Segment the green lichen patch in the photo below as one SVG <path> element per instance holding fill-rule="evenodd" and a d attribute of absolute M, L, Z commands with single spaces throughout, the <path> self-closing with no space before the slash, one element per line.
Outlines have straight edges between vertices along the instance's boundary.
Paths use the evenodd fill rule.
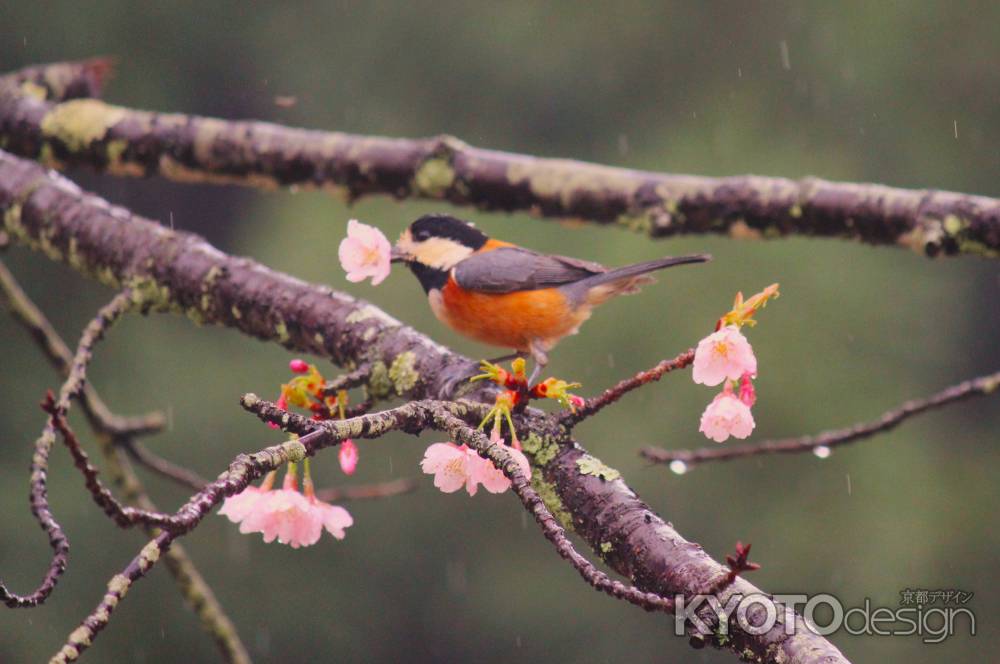
<path fill-rule="evenodd" d="M 284 344 L 288 342 L 290 338 L 288 327 L 284 319 L 279 318 L 275 325 L 275 333 L 279 343 Z"/>
<path fill-rule="evenodd" d="M 628 213 L 619 215 L 615 222 L 631 231 L 647 235 L 651 233 L 654 225 L 652 217 L 649 211 L 645 211 L 637 213 Z"/>
<path fill-rule="evenodd" d="M 377 361 L 372 366 L 369 378 L 368 385 L 369 394 L 376 399 L 383 399 L 391 395 L 394 383 L 390 380 L 388 368 L 383 361 Z"/>
<path fill-rule="evenodd" d="M 399 322 L 394 319 L 380 309 L 372 305 L 365 305 L 350 313 L 344 320 L 349 324 L 356 324 L 369 319 L 375 319 L 387 325 L 394 326 L 398 326 Z"/>
<path fill-rule="evenodd" d="M 433 157 L 423 162 L 414 175 L 413 186 L 417 192 L 426 196 L 440 199 L 455 182 L 455 171 L 448 159 L 441 157 Z"/>
<path fill-rule="evenodd" d="M 946 215 L 942 223 L 944 229 L 947 234 L 952 236 L 956 235 L 969 226 L 969 222 L 955 215 Z"/>
<path fill-rule="evenodd" d="M 396 357 L 393 362 L 388 371 L 388 377 L 392 384 L 397 394 L 402 395 L 409 391 L 417 384 L 419 377 L 419 372 L 415 369 L 416 365 L 416 354 L 408 350 Z"/>
<path fill-rule="evenodd" d="M 535 464 L 539 466 L 545 466 L 557 455 L 560 449 L 559 444 L 549 436 L 543 438 L 532 431 L 522 442 L 523 450 L 533 456 Z"/>
<path fill-rule="evenodd" d="M 146 311 L 169 311 L 177 308 L 171 298 L 171 289 L 166 285 L 162 285 L 153 278 L 146 276 L 135 276 L 126 283 L 131 292 L 131 299 L 135 305 L 141 307 Z"/>
<path fill-rule="evenodd" d="M 297 440 L 293 440 L 284 444 L 284 449 L 289 463 L 298 463 L 305 459 L 307 451 L 304 445 Z"/>
<path fill-rule="evenodd" d="M 547 481 L 543 478 L 541 469 L 535 468 L 532 473 L 531 482 L 532 487 L 539 496 L 547 508 L 559 521 L 567 531 L 573 531 L 572 515 L 565 507 L 553 483 Z"/>
<path fill-rule="evenodd" d="M 23 96 L 30 97 L 43 101 L 47 98 L 47 91 L 45 87 L 38 84 L 33 81 L 28 80 L 23 82 L 18 90 Z"/>
<path fill-rule="evenodd" d="M 577 459 L 576 463 L 581 474 L 595 476 L 607 481 L 612 481 L 617 479 L 621 476 L 619 471 L 608 466 L 595 457 L 585 453 L 581 458 Z"/>
<path fill-rule="evenodd" d="M 108 105 L 95 99 L 76 99 L 54 106 L 41 121 L 42 134 L 46 137 L 61 141 L 72 153 L 84 150 L 94 142 L 104 138 L 108 130 L 124 118 L 127 113 L 125 109 Z"/>

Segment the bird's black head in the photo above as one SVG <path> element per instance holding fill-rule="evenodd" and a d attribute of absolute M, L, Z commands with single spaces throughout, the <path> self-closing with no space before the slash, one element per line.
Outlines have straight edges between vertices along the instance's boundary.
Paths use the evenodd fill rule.
<path fill-rule="evenodd" d="M 479 249 L 487 242 L 488 238 L 484 233 L 471 224 L 451 216 L 443 214 L 428 214 L 419 218 L 410 225 L 409 231 L 414 242 L 419 243 L 435 238 L 441 238 L 454 241 L 473 250 Z"/>
<path fill-rule="evenodd" d="M 467 222 L 445 214 L 428 214 L 417 219 L 401 235 L 393 250 L 393 260 L 405 262 L 420 281 L 426 291 L 443 287 L 449 270 L 487 243 L 489 237 Z"/>

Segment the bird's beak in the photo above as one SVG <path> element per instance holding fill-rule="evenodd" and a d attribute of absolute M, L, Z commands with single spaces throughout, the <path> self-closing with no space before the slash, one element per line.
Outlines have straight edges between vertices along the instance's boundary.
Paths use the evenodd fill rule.
<path fill-rule="evenodd" d="M 410 258 L 409 254 L 405 253 L 395 246 L 393 246 L 391 250 L 390 257 L 390 263 L 405 262 L 409 262 Z"/>

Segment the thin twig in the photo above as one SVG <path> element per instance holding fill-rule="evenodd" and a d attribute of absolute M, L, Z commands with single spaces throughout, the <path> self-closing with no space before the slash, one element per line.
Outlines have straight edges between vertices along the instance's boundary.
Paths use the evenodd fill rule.
<path fill-rule="evenodd" d="M 598 569 L 577 551 L 561 526 L 532 487 L 530 481 L 505 446 L 493 442 L 482 432 L 456 414 L 464 416 L 467 412 L 455 403 L 425 400 L 411 403 L 394 409 L 355 419 L 369 421 L 381 427 L 390 422 L 394 427 L 413 432 L 423 428 L 432 428 L 448 433 L 453 440 L 466 444 L 488 459 L 510 479 L 514 490 L 524 506 L 535 518 L 547 539 L 551 542 L 560 556 L 568 561 L 588 583 L 596 589 L 649 610 L 673 611 L 674 601 L 612 579 Z M 333 437 L 325 441 L 317 440 L 306 447 L 309 451 L 336 444 L 352 433 L 352 420 L 332 420 L 316 422 L 280 409 L 274 404 L 260 399 L 253 395 L 246 395 L 242 401 L 244 407 L 265 421 L 276 424 L 288 431 L 309 436 L 324 430 Z M 365 430 L 362 436 L 371 437 L 377 430 Z M 389 429 L 377 429 L 378 436 Z"/>
<path fill-rule="evenodd" d="M 546 537 L 553 545 L 560 556 L 569 562 L 585 581 L 597 590 L 649 610 L 674 611 L 674 600 L 611 579 L 606 573 L 599 570 L 588 559 L 578 552 L 566 535 L 565 531 L 531 485 L 530 478 L 523 473 L 519 465 L 505 446 L 493 442 L 481 431 L 448 414 L 441 419 L 444 428 L 456 442 L 462 442 L 473 448 L 482 456 L 488 459 L 510 479 L 514 491 L 528 512 L 533 515 Z"/>
<path fill-rule="evenodd" d="M 47 532 L 53 553 L 45 577 L 35 591 L 24 596 L 11 593 L 4 584 L 0 581 L 0 598 L 8 607 L 17 608 L 32 607 L 44 602 L 55 586 L 66 567 L 69 547 L 68 539 L 50 510 L 47 489 L 48 458 L 57 432 L 51 415 L 35 444 L 35 452 L 32 458 L 30 499 L 32 512 L 43 529 Z M 95 318 L 85 327 L 67 377 L 53 406 L 55 412 L 64 415 L 69 409 L 70 400 L 81 394 L 86 378 L 86 369 L 92 357 L 93 348 L 109 327 L 123 315 L 132 306 L 132 293 L 127 289 L 118 294 L 107 304 L 102 307 Z"/>
<path fill-rule="evenodd" d="M 134 582 L 144 576 L 175 539 L 193 530 L 215 506 L 225 498 L 243 491 L 250 482 L 291 461 L 298 461 L 304 458 L 309 436 L 304 436 L 298 440 L 270 447 L 253 454 L 240 454 L 230 465 L 228 471 L 189 499 L 173 516 L 173 530 L 163 531 L 147 544 L 122 572 L 114 576 L 108 584 L 108 591 L 96 607 L 69 636 L 65 644 L 51 661 L 61 663 L 75 660 L 83 650 L 91 646 L 98 633 L 106 627 L 112 614 Z M 310 437 L 314 440 L 328 435 L 325 431 L 319 430 Z"/>
<path fill-rule="evenodd" d="M 323 388 L 323 392 L 324 396 L 335 396 L 340 390 L 348 390 L 366 384 L 371 376 L 373 366 L 369 363 L 363 363 L 354 370 L 340 375 L 326 383 Z"/>
<path fill-rule="evenodd" d="M 68 376 L 73 359 L 73 354 L 48 320 L 24 291 L 8 268 L 0 261 L 0 303 L 7 308 L 13 319 L 26 328 L 41 349 L 60 372 Z M 113 414 L 90 384 L 86 382 L 80 395 L 81 408 L 91 424 L 117 436 L 143 436 L 160 431 L 166 424 L 166 417 L 158 411 L 135 417 L 124 417 Z"/>
<path fill-rule="evenodd" d="M 814 435 L 765 441 L 757 444 L 728 447 L 715 447 L 686 450 L 669 450 L 657 447 L 646 447 L 639 452 L 645 459 L 658 463 L 680 462 L 685 470 L 703 463 L 772 454 L 793 454 L 814 451 L 820 448 L 830 449 L 868 438 L 876 434 L 891 430 L 907 419 L 921 413 L 975 396 L 984 396 L 997 392 L 1000 385 L 1000 371 L 958 383 L 927 398 L 908 400 L 896 408 L 888 411 L 875 420 L 840 429 L 830 430 Z"/>
<path fill-rule="evenodd" d="M 171 515 L 160 512 L 152 512 L 124 505 L 115 499 L 111 493 L 98 478 L 98 471 L 89 461 L 88 456 L 80 444 L 75 434 L 58 408 L 53 395 L 50 391 L 42 405 L 44 411 L 50 415 L 52 422 L 71 454 L 77 467 L 84 476 L 86 487 L 99 507 L 120 527 L 125 528 L 140 525 L 169 528 L 171 524 Z"/>
<path fill-rule="evenodd" d="M 129 449 L 134 445 L 142 447 L 132 437 L 159 429 L 155 418 L 165 419 L 158 413 L 138 418 L 123 418 L 113 414 L 105 407 L 95 391 L 88 383 L 81 395 L 81 403 L 91 427 L 96 434 L 108 471 L 115 483 L 122 488 L 127 499 L 136 507 L 151 512 L 157 511 L 156 506 L 146 493 L 145 489 L 123 456 L 118 444 Z M 205 630 L 217 644 L 224 661 L 230 664 L 250 664 L 249 655 L 234 625 L 220 604 L 211 588 L 180 544 L 176 544 L 165 553 L 165 562 L 184 600 L 200 619 Z M 0 288 L 12 305 L 10 309 L 13 317 L 26 327 L 55 368 L 68 377 L 73 358 L 67 346 L 43 314 L 23 291 L 13 276 L 0 263 Z M 151 538 L 159 533 L 156 529 L 146 527 Z"/>
<path fill-rule="evenodd" d="M 694 361 L 694 349 L 689 349 L 670 359 L 664 360 L 648 370 L 641 371 L 629 378 L 621 381 L 598 396 L 585 400 L 584 405 L 572 411 L 566 411 L 560 418 L 560 423 L 570 428 L 585 419 L 592 416 L 604 408 L 616 402 L 626 394 L 650 382 L 657 381 L 665 374 L 671 371 L 687 367 Z"/>
<path fill-rule="evenodd" d="M 60 663 L 75 660 L 108 624 L 112 613 L 133 583 L 145 575 L 173 540 L 193 530 L 215 506 L 225 498 L 241 492 L 254 480 L 291 461 L 299 461 L 321 449 L 337 445 L 349 436 L 356 438 L 378 437 L 388 431 L 399 429 L 415 432 L 425 428 L 418 419 L 423 412 L 421 405 L 412 403 L 391 410 L 346 420 L 331 420 L 318 423 L 280 409 L 274 404 L 264 401 L 253 395 L 245 395 L 241 401 L 244 407 L 266 421 L 272 421 L 289 431 L 301 434 L 298 439 L 264 449 L 254 454 L 240 454 L 230 465 L 228 470 L 189 499 L 167 522 L 170 529 L 161 533 L 142 549 L 123 571 L 109 582 L 108 591 L 94 610 L 68 638 L 62 649 L 51 660 Z M 438 402 L 438 408 L 464 415 L 468 410 L 458 403 Z"/>
<path fill-rule="evenodd" d="M 341 502 L 357 500 L 377 499 L 391 497 L 412 492 L 417 489 L 417 482 L 409 478 L 400 478 L 395 480 L 377 483 L 336 487 L 319 490 L 315 493 L 319 499 L 329 502 Z"/>
<path fill-rule="evenodd" d="M 193 470 L 175 463 L 151 451 L 138 441 L 130 440 L 121 441 L 121 446 L 129 455 L 133 459 L 144 467 L 163 477 L 183 486 L 199 491 L 207 485 L 208 481 Z"/>

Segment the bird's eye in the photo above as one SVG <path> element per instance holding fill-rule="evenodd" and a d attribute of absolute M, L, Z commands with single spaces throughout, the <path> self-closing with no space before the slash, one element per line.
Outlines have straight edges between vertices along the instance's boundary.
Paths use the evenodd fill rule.
<path fill-rule="evenodd" d="M 429 239 L 430 235 L 429 231 L 425 229 L 420 229 L 422 230 L 417 230 L 414 234 L 414 239 L 419 242 L 425 241 L 425 240 Z"/>

